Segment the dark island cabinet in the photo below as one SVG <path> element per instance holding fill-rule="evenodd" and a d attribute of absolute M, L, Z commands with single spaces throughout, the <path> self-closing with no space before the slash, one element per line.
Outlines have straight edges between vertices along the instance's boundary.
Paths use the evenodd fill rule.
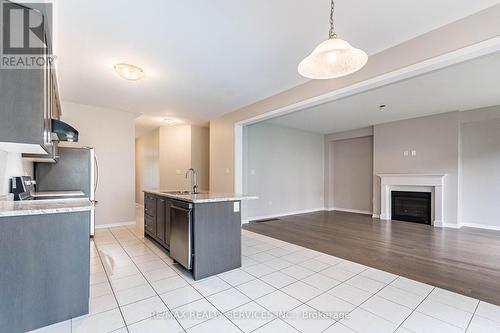
<path fill-rule="evenodd" d="M 163 246 L 169 249 L 170 237 L 170 199 L 145 193 L 144 200 L 144 211 L 145 233 Z"/>
<path fill-rule="evenodd" d="M 156 237 L 157 230 L 156 217 L 156 198 L 152 195 L 145 195 L 144 205 L 145 209 L 144 219 L 145 231 L 146 232 L 150 235 L 154 237 Z"/>
<path fill-rule="evenodd" d="M 155 241 L 162 247 L 168 250 L 172 259 L 185 268 L 192 271 L 194 281 L 241 267 L 241 222 L 240 201 L 192 202 L 183 198 L 172 198 L 148 192 L 144 192 L 144 198 L 145 236 Z"/>

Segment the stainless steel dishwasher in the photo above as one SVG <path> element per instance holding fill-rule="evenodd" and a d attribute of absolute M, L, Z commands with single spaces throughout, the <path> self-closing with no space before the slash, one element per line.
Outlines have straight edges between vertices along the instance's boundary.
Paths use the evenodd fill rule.
<path fill-rule="evenodd" d="M 192 212 L 193 204 L 186 202 L 173 200 L 170 209 L 171 216 L 170 235 L 170 254 L 172 258 L 187 269 L 192 269 Z"/>

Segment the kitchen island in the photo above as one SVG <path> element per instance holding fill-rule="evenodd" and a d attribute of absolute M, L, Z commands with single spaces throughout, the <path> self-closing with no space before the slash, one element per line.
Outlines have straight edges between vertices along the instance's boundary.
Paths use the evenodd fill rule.
<path fill-rule="evenodd" d="M 90 267 L 89 226 L 90 214 L 93 206 L 87 197 L 78 199 L 64 199 L 17 201 L 0 201 L 0 332 L 25 332 L 89 313 L 89 271 Z"/>
<path fill-rule="evenodd" d="M 170 251 L 170 256 L 176 261 L 187 269 L 192 271 L 193 278 L 197 280 L 241 267 L 241 200 L 257 199 L 256 197 L 231 194 L 175 192 L 170 191 L 144 190 L 144 207 L 145 235 L 153 239 L 163 247 Z"/>

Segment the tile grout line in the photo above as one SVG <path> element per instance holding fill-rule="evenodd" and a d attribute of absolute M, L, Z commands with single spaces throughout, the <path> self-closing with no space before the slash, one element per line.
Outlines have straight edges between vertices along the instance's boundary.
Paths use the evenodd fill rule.
<path fill-rule="evenodd" d="M 178 307 L 177 308 L 194 303 L 202 299 L 206 300 L 206 301 L 221 313 L 217 316 L 201 322 L 186 329 L 182 326 L 175 316 L 174 317 L 176 321 L 177 321 L 184 332 L 197 326 L 219 317 L 224 317 L 234 324 L 239 330 L 243 332 L 241 329 L 228 318 L 213 304 L 208 300 L 206 296 L 202 294 L 180 274 L 173 268 L 169 266 L 172 270 L 174 270 L 177 275 L 178 276 L 188 283 L 189 286 L 193 288 L 200 294 L 202 298 L 182 305 Z M 158 293 L 151 284 L 142 273 L 142 272 L 139 267 L 136 266 L 154 291 L 167 308 L 169 312 L 174 315 L 170 312 L 176 308 L 174 308 L 170 309 Z M 236 289 L 235 287 L 228 283 L 227 282 L 216 275 L 213 278 L 217 277 L 226 283 L 230 286 L 230 288 L 220 291 L 222 292 L 226 290 L 228 290 L 232 288 Z M 142 241 L 142 243 L 150 249 L 151 249 L 146 243 Z M 250 303 L 253 300 L 249 300 L 251 301 L 241 305 L 240 306 Z M 181 287 L 173 290 L 171 291 L 177 290 L 183 288 Z M 208 295 L 208 297 L 216 294 L 218 293 L 215 293 L 211 295 Z M 128 251 L 127 253 L 125 249 L 123 249 L 127 254 L 128 256 Z M 136 235 L 133 236 L 136 237 L 141 241 Z M 132 257 L 129 256 L 132 261 L 133 261 Z M 230 309 L 226 312 L 231 311 Z M 145 320 L 149 319 L 150 318 L 146 318 Z M 134 261 L 134 265 L 136 265 L 135 263 Z M 119 240 L 116 241 L 120 242 Z M 120 245 L 121 247 L 121 242 Z M 158 257 L 161 259 L 159 256 Z"/>
<path fill-rule="evenodd" d="M 397 328 L 396 330 L 402 327 L 406 329 L 408 329 L 407 328 L 403 326 L 403 325 L 413 313 L 417 312 L 420 313 L 417 309 L 430 295 L 436 288 L 434 286 L 432 289 L 422 300 L 415 308 L 416 309 L 412 309 L 411 313 L 405 318 Z M 435 319 L 445 323 L 447 323 L 439 319 L 435 318 Z M 432 318 L 434 318 L 433 316 Z"/>
<path fill-rule="evenodd" d="M 304 305 L 309 307 L 313 309 L 322 314 L 328 318 L 332 319 L 334 322 L 326 328 L 324 329 L 326 330 L 332 326 L 339 321 L 331 317 L 325 313 L 307 304 L 307 302 L 311 301 L 313 299 L 322 295 L 323 294 L 328 294 L 333 297 L 337 297 L 328 293 L 328 291 L 329 291 L 334 288 L 341 284 L 345 283 L 347 280 L 342 282 L 336 286 L 333 287 L 323 292 L 319 295 L 310 299 L 305 302 L 302 301 L 289 294 L 282 290 L 282 289 L 287 287 L 297 282 L 301 282 L 307 284 L 301 280 L 297 280 L 280 288 L 275 288 L 278 290 L 282 292 L 288 296 L 291 297 L 296 300 L 301 304 L 296 307 L 293 308 L 289 311 L 292 311 Z M 343 262 L 344 260 L 343 261 L 330 266 L 330 267 L 323 269 L 324 270 L 335 266 Z M 291 325 L 280 317 L 277 316 L 277 319 L 279 319 L 291 326 Z M 362 273 L 362 272 L 366 270 L 366 269 L 362 271 L 349 278 L 350 279 Z M 320 272 L 316 272 L 308 276 L 310 276 L 316 274 L 320 274 L 321 270 Z M 300 332 L 298 329 L 292 326 L 292 327 Z M 266 308 L 267 311 L 273 312 L 271 311 Z M 349 312 L 349 313 L 355 310 L 356 308 Z M 298 264 L 294 264 L 299 266 L 301 266 Z M 281 273 L 286 275 L 288 275 L 285 273 Z M 339 298 L 343 301 L 345 301 L 343 299 Z M 355 305 L 349 302 L 347 302 L 353 305 Z M 264 297 L 263 295 L 262 297 L 258 297 L 260 298 Z M 265 308 L 265 307 L 261 305 L 261 306 Z M 350 272 L 353 273 L 355 272 Z"/>
<path fill-rule="evenodd" d="M 465 330 L 465 332 L 467 332 L 469 328 L 471 323 L 472 323 L 472 321 L 476 315 L 477 310 L 481 302 L 482 301 L 479 301 L 476 306 L 472 315 L 469 321 Z"/>
<path fill-rule="evenodd" d="M 261 296 L 258 299 L 262 298 L 278 290 L 298 301 L 301 304 L 288 311 L 292 311 L 303 305 L 310 306 L 306 303 L 317 297 L 324 294 L 328 294 L 339 299 L 343 300 L 343 299 L 332 294 L 329 292 L 340 285 L 344 284 L 356 289 L 363 290 L 346 282 L 358 276 L 360 276 L 381 283 L 386 283 L 362 275 L 362 273 L 373 267 L 364 265 L 365 269 L 343 281 L 337 281 L 341 283 L 324 291 L 321 289 L 321 294 L 304 302 L 285 292 L 283 289 L 297 282 L 301 282 L 314 288 L 315 286 L 303 281 L 304 278 L 317 274 L 333 279 L 330 277 L 321 273 L 321 272 L 333 267 L 337 266 L 343 262 L 349 262 L 356 263 L 349 260 L 338 258 L 342 260 L 332 265 L 328 263 L 321 262 L 329 266 L 319 271 L 312 270 L 301 265 L 303 263 L 311 260 L 315 260 L 320 255 L 307 258 L 307 259 L 298 263 L 297 262 L 293 263 L 281 257 L 277 257 L 267 252 L 280 248 L 286 249 L 285 247 L 277 246 L 276 247 L 255 253 L 266 253 L 274 258 L 263 261 L 259 261 L 249 258 L 255 261 L 255 264 L 249 265 L 249 267 L 260 264 L 274 269 L 272 266 L 267 264 L 269 262 L 273 260 L 280 259 L 286 261 L 292 265 L 288 267 L 300 267 L 311 271 L 311 274 L 301 279 L 297 279 L 291 275 L 281 272 L 285 268 L 263 275 L 260 277 L 246 271 L 241 266 L 239 269 L 255 279 L 242 283 L 234 285 L 226 281 L 223 277 L 216 275 L 212 278 L 218 278 L 228 284 L 229 288 L 220 291 L 206 296 L 200 293 L 201 298 L 198 300 L 184 304 L 178 307 L 187 305 L 198 301 L 204 299 L 211 305 L 215 307 L 219 312 L 219 309 L 207 298 L 230 289 L 235 289 L 239 292 L 242 292 L 236 287 L 252 281 L 259 281 L 274 288 L 271 292 Z M 189 286 L 196 289 L 193 285 L 197 282 L 191 283 L 175 268 L 165 261 L 167 259 L 159 255 L 153 242 L 149 243 L 146 243 L 146 238 L 142 239 L 134 232 L 127 228 L 125 229 L 116 229 L 119 230 L 126 230 L 134 240 L 136 240 L 146 247 L 157 257 L 167 265 L 168 265 L 170 269 L 174 270 L 177 276 L 186 281 Z M 108 231 L 116 243 L 110 243 L 109 245 L 117 244 L 125 253 L 139 271 L 146 281 L 170 312 L 171 310 L 163 300 L 158 292 L 152 286 L 151 282 L 147 279 L 145 275 L 135 262 L 122 243 L 120 235 L 116 235 L 109 227 Z M 279 288 L 273 286 L 260 278 L 273 274 L 279 272 L 296 280 Z M 356 310 L 375 296 L 378 296 L 381 291 L 390 286 L 402 291 L 419 296 L 421 296 L 410 291 L 391 285 L 391 284 L 399 278 L 404 278 L 401 276 L 397 276 L 397 277 L 377 291 L 349 312 L 350 313 Z M 237 308 L 253 302 L 261 306 L 256 300 L 249 298 L 249 301 L 225 312 L 220 311 L 219 315 L 207 320 L 204 320 L 189 328 L 190 329 L 214 319 L 224 317 L 236 326 L 240 331 L 242 330 L 239 326 L 226 316 L 227 313 Z M 431 286 L 432 288 L 430 292 L 424 297 L 414 309 L 412 309 L 406 306 L 380 296 L 381 298 L 407 308 L 411 310 L 411 311 L 397 327 L 396 330 L 403 326 L 404 322 L 415 312 L 420 313 L 417 309 L 432 293 L 437 287 Z M 287 322 L 280 316 L 276 316 L 275 318 L 252 330 L 253 331 L 257 330 L 267 325 L 276 320 L 280 320 L 289 326 L 296 330 L 299 330 Z M 110 286 L 125 324 L 127 332 L 129 331 L 119 304 L 113 287 Z M 478 302 L 466 328 L 467 331 L 472 320 L 476 314 L 480 301 L 476 299 Z M 337 323 L 343 325 L 340 321 L 327 316 L 335 321 L 324 330 L 326 330 Z M 389 322 L 393 322 L 376 314 L 362 308 L 363 310 L 368 312 Z M 104 271 L 108 282 L 111 285 L 108 273 L 105 269 Z M 103 265 L 100 251 L 98 249 L 98 255 L 101 265 Z M 430 317 L 447 324 L 449 323 L 438 318 L 431 316 Z M 291 254 L 296 253 L 301 251 L 301 248 L 290 253 Z M 179 321 L 174 317 L 179 324 L 181 328 L 185 331 Z M 137 323 L 151 318 L 151 317 L 138 321 Z M 448 305 L 439 301 L 435 301 L 441 304 Z M 312 308 L 320 313 L 323 313 L 312 307 Z M 96 243 L 94 243 L 95 248 L 97 248 Z M 127 305 L 133 304 L 137 302 L 133 302 Z M 177 290 L 184 287 L 173 289 Z M 256 241 L 260 241 L 257 237 Z M 272 239 L 274 238 L 263 236 Z M 311 250 L 317 252 L 322 253 L 322 252 Z M 72 320 L 71 323 L 71 330 L 72 326 Z M 255 245 L 259 246 L 260 244 Z M 452 326 L 459 327 L 454 325 Z"/>
<path fill-rule="evenodd" d="M 399 290 L 413 294 L 419 296 L 421 295 L 419 295 L 407 290 L 400 288 L 396 286 L 392 286 L 391 283 L 403 276 L 397 275 L 397 277 L 390 282 L 388 283 L 382 288 L 372 295 L 358 306 L 356 306 L 356 308 L 349 312 L 349 313 L 357 309 L 358 308 L 360 308 L 372 314 L 389 322 L 391 322 L 391 321 L 376 314 L 368 310 L 363 309 L 361 306 L 370 299 L 377 295 L 381 291 L 387 287 L 390 286 Z M 396 330 L 400 328 L 403 324 L 414 312 L 421 313 L 421 312 L 417 310 L 418 306 L 424 302 L 431 294 L 437 287 L 430 285 L 428 285 L 432 287 L 431 291 L 427 294 L 417 306 L 413 309 L 410 308 L 405 305 L 389 300 L 382 296 L 378 296 L 388 301 L 393 303 L 404 307 L 411 310 L 410 314 L 406 316 L 404 320 L 400 323 L 396 329 Z M 478 301 L 478 303 L 475 310 L 470 319 L 466 329 L 467 330 L 474 316 L 478 306 L 479 306 L 480 300 L 478 300 L 474 298 L 474 299 Z M 462 329 L 462 328 L 442 320 L 431 315 L 429 317 L 433 318 L 440 321 L 441 322 L 451 325 L 460 329 Z M 361 272 L 351 277 L 347 280 L 343 281 L 339 284 L 340 285 L 345 283 L 350 280 L 356 276 L 361 275 L 362 277 L 361 273 L 362 273 L 368 269 L 365 269 Z M 462 311 L 469 312 L 458 308 L 439 301 L 435 301 L 437 302 L 444 305 L 449 306 Z M 364 277 L 366 278 L 377 282 L 382 282 L 376 280 L 369 277 Z M 331 288 L 324 292 L 327 293 L 333 289 L 338 286 L 337 284 L 337 286 Z M 339 258 L 343 261 L 351 262 L 350 260 Z M 321 272 L 329 268 L 326 268 L 316 273 L 321 274 Z M 307 268 L 298 263 L 299 264 L 294 264 L 302 267 Z M 341 263 L 338 263 L 330 266 L 333 267 L 337 265 Z M 305 261 L 317 258 L 313 257 Z M 372 267 L 364 265 L 365 266 L 369 268 L 373 268 Z M 354 286 L 350 286 L 358 289 L 360 289 Z M 265 260 L 262 264 L 266 264 Z M 414 281 L 419 282 L 419 281 L 408 279 Z M 337 296 L 333 295 L 332 296 L 339 298 Z M 287 286 L 280 288 L 281 291 L 281 289 L 286 287 Z M 267 250 L 264 252 L 266 252 L 271 250 Z M 286 273 L 282 273 L 287 275 L 289 275 Z M 303 280 L 299 280 L 297 281 L 301 281 Z"/>
<path fill-rule="evenodd" d="M 349 313 L 353 312 L 354 311 L 358 308 L 362 308 L 361 309 L 370 313 L 382 319 L 395 324 L 395 323 L 372 312 L 368 310 L 363 309 L 361 306 L 365 303 L 370 299 L 377 295 L 381 291 L 390 285 L 395 288 L 402 291 L 410 293 L 415 295 L 420 296 L 420 295 L 414 293 L 398 287 L 396 286 L 392 286 L 391 283 L 392 283 L 399 278 L 403 277 L 399 275 L 397 275 L 397 277 L 387 284 L 382 288 L 368 298 L 357 306 L 351 311 Z M 437 287 L 430 285 L 433 288 L 431 290 L 414 309 L 409 308 L 406 306 L 393 301 L 387 299 L 382 296 L 379 296 L 390 302 L 392 302 L 401 306 L 403 306 L 411 310 L 410 314 L 407 316 L 405 318 L 398 326 L 396 330 L 400 328 L 407 319 L 415 312 L 422 313 L 419 311 L 417 311 L 418 306 L 424 302 Z M 376 269 L 374 268 L 369 266 L 363 265 L 364 266 L 368 267 L 368 268 L 360 272 L 355 275 L 344 281 L 341 281 L 340 285 L 345 283 L 355 277 L 361 275 L 362 277 L 361 273 L 362 273 L 370 268 Z M 446 324 L 452 325 L 447 322 L 433 316 L 430 316 L 430 317 L 440 321 Z M 338 286 L 338 285 L 336 286 L 331 288 L 323 293 L 327 293 Z M 329 268 L 327 268 L 315 273 L 321 274 L 321 272 Z M 349 260 L 340 258 L 343 261 L 352 262 Z M 382 282 L 370 278 L 366 277 L 367 278 L 374 281 L 378 282 Z M 334 267 L 341 263 L 341 262 L 338 263 L 334 265 L 331 265 L 331 267 Z M 362 289 L 350 285 L 351 287 L 362 290 Z M 299 264 L 298 263 L 294 265 L 297 265 L 302 267 L 304 267 Z M 462 329 L 460 327 L 453 325 L 452 326 Z M 329 294 L 332 296 L 339 298 L 339 297 Z M 438 301 L 437 302 L 442 304 L 447 305 Z M 313 259 L 316 258 L 314 257 L 307 260 Z M 286 287 L 287 286 L 280 288 L 279 290 Z M 470 321 L 471 321 L 475 313 L 474 313 Z M 408 279 L 414 281 L 419 282 L 419 281 Z M 299 280 L 297 281 L 301 281 L 303 280 Z M 294 296 L 288 295 L 292 297 Z M 353 262 L 354 264 L 355 263 L 357 262 Z M 262 263 L 265 264 L 265 262 Z M 320 311 L 319 311 L 319 312 L 323 313 Z M 334 324 L 330 325 L 333 326 L 333 325 Z M 287 273 L 282 273 L 285 274 Z M 341 321 L 336 321 L 339 322 Z"/>
<path fill-rule="evenodd" d="M 126 329 L 128 333 L 129 333 L 129 331 L 123 314 L 118 302 L 115 291 L 113 287 L 109 278 L 108 272 L 106 270 L 104 264 L 102 260 L 100 251 L 94 239 L 93 245 L 95 248 L 104 271 L 107 281 L 110 286 L 113 296 L 114 297 L 119 311 Z M 109 230 L 108 231 L 111 233 Z"/>
<path fill-rule="evenodd" d="M 142 271 L 137 265 L 129 254 L 125 249 L 121 243 L 116 237 L 110 230 L 110 232 L 115 239 L 118 243 L 119 245 L 126 254 L 143 277 L 155 293 L 156 295 L 166 307 L 168 312 L 169 312 L 179 325 L 182 329 L 182 331 L 186 331 L 184 328 L 177 319 L 172 313 L 167 305 L 164 301 L 160 296 L 149 280 L 146 277 Z M 149 316 L 151 317 L 146 318 L 132 324 L 140 323 L 139 322 L 147 320 L 153 317 L 154 316 Z M 148 246 L 142 240 L 135 235 L 133 233 L 133 236 L 137 238 L 140 241 L 146 246 Z M 126 322 L 124 317 L 124 321 L 127 328 L 127 332 L 129 332 L 127 323 Z M 143 300 L 139 300 L 139 301 L 128 304 L 127 305 L 133 304 L 141 301 Z M 156 255 L 161 259 L 153 250 L 152 252 Z M 121 312 L 121 306 L 118 304 L 120 310 Z M 126 230 L 130 233 L 130 232 L 127 228 Z M 178 276 L 178 273 L 174 271 Z M 153 298 L 155 296 L 153 296 L 149 298 Z M 117 302 L 118 303 L 118 299 Z"/>
<path fill-rule="evenodd" d="M 287 287 L 294 283 L 299 282 L 305 283 L 305 284 L 310 285 L 301 280 L 296 279 L 297 280 L 280 288 L 275 288 L 278 290 L 295 299 L 301 303 L 301 304 L 294 308 L 289 311 L 293 311 L 301 306 L 305 305 L 315 310 L 324 315 L 328 318 L 332 319 L 334 322 L 322 331 L 324 331 L 328 329 L 337 323 L 339 323 L 344 326 L 346 326 L 339 322 L 341 321 L 333 318 L 329 316 L 323 312 L 307 304 L 307 303 L 308 302 L 317 297 L 321 296 L 323 294 L 328 294 L 333 297 L 340 299 L 343 301 L 346 301 L 336 296 L 329 294 L 329 291 L 351 279 L 359 275 L 370 268 L 369 266 L 364 265 L 362 266 L 369 267 L 352 276 L 348 279 L 344 281 L 340 281 L 335 279 L 332 279 L 340 282 L 339 284 L 333 287 L 328 289 L 325 291 L 321 290 L 322 292 L 321 294 L 308 300 L 307 302 L 304 302 L 298 299 L 282 290 L 282 289 Z M 336 266 L 344 262 L 351 262 L 351 261 L 340 258 L 338 258 L 342 261 L 336 263 L 332 265 L 328 264 L 329 266 L 317 272 L 311 270 L 313 273 L 305 277 L 306 278 L 315 274 L 319 274 L 330 278 L 330 277 L 323 274 L 321 274 L 321 272 L 328 269 Z M 276 316 L 278 317 L 275 319 L 279 319 L 283 321 L 287 324 L 300 332 L 299 330 L 292 326 L 287 322 L 280 317 Z M 302 267 L 303 268 L 308 269 L 307 267 L 303 267 L 300 263 L 293 263 L 289 262 L 293 265 Z M 317 258 L 318 256 L 314 257 L 312 257 L 307 259 L 307 260 L 301 262 L 301 263 Z M 281 273 L 286 275 L 295 279 L 293 276 L 290 275 L 286 273 Z M 359 307 L 360 306 L 356 306 L 353 310 L 349 311 L 349 313 L 353 311 Z M 301 251 L 301 249 L 298 250 L 291 253 L 292 254 Z M 265 266 L 265 261 L 263 262 L 259 262 L 259 264 L 264 264 Z M 263 277 L 272 274 L 274 273 L 272 273 L 261 276 Z M 354 306 L 356 305 L 351 303 L 347 301 L 346 302 L 351 304 Z M 276 272 L 281 272 L 281 270 L 277 270 Z M 350 286 L 357 289 L 360 289 L 353 286 Z M 288 262 L 286 259 L 281 259 Z M 273 312 L 267 309 L 265 309 L 271 312 Z M 309 285 L 313 288 L 314 286 Z M 262 296 L 258 298 L 265 297 L 263 296 Z M 261 327 L 264 326 L 263 324 Z M 304 248 L 307 249 L 309 248 Z M 361 265 L 363 264 L 358 264 Z M 355 272 L 350 272 L 353 273 Z"/>

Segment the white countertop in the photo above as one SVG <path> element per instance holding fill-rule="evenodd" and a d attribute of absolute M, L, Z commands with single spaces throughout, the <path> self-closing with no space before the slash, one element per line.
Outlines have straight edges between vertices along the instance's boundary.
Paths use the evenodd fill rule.
<path fill-rule="evenodd" d="M 197 194 L 181 194 L 165 193 L 170 191 L 154 190 L 144 190 L 143 192 L 157 195 L 162 196 L 173 199 L 194 203 L 204 203 L 217 202 L 234 201 L 249 200 L 258 199 L 258 197 L 254 196 L 239 194 L 202 192 Z"/>
<path fill-rule="evenodd" d="M 35 215 L 50 214 L 65 213 L 87 211 L 94 209 L 93 205 L 88 198 L 72 198 L 68 199 L 35 200 L 19 201 L 0 201 L 0 217 Z"/>

